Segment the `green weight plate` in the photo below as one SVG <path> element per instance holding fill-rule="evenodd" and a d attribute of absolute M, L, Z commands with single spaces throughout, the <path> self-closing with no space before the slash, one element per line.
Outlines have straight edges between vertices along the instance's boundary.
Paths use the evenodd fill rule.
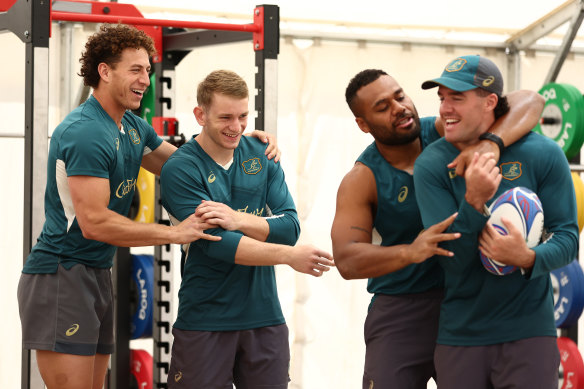
<path fill-rule="evenodd" d="M 152 118 L 155 114 L 154 110 L 155 104 L 155 75 L 153 72 L 150 77 L 150 85 L 147 90 L 142 99 L 141 106 L 140 116 L 150 124 L 152 124 Z"/>
<path fill-rule="evenodd" d="M 584 142 L 584 99 L 580 91 L 575 87 L 569 84 L 551 83 L 543 86 L 539 92 L 544 98 L 546 102 L 542 116 L 542 122 L 535 127 L 533 131 L 544 135 L 554 140 L 563 150 L 567 158 L 571 159 L 578 153 Z"/>

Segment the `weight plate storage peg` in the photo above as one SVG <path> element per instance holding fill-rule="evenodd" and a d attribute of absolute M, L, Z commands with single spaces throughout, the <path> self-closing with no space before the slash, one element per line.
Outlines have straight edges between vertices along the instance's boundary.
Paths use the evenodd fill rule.
<path fill-rule="evenodd" d="M 554 140 L 563 150 L 567 158 L 570 159 L 577 155 L 584 142 L 584 99 L 580 91 L 575 87 L 568 84 L 550 83 L 543 86 L 538 92 L 545 98 L 545 104 L 540 123 L 532 130 Z"/>
<path fill-rule="evenodd" d="M 131 389 L 152 389 L 153 385 L 153 358 L 146 350 L 138 350 L 132 349 L 130 352 L 130 357 L 131 363 L 130 367 L 132 380 L 130 385 Z"/>
<path fill-rule="evenodd" d="M 584 363 L 581 355 L 575 342 L 566 337 L 559 337 L 557 341 L 560 354 L 559 389 L 584 389 Z"/>
<path fill-rule="evenodd" d="M 552 271 L 550 275 L 554 293 L 554 312 L 556 327 L 561 328 L 567 328 L 576 324 L 584 308 L 584 274 L 580 265 L 576 259 L 568 265 Z"/>
<path fill-rule="evenodd" d="M 131 289 L 131 303 L 130 303 L 132 315 L 131 326 L 131 339 L 134 339 L 152 336 L 153 308 L 154 276 L 154 259 L 152 255 L 131 255 L 132 259 L 132 267 L 131 272 L 132 276 Z"/>

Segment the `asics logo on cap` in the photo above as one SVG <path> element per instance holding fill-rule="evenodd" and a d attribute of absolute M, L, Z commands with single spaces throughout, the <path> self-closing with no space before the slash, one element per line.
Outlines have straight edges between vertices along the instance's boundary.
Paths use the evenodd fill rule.
<path fill-rule="evenodd" d="M 482 86 L 487 87 L 491 85 L 495 80 L 495 77 L 493 76 L 489 76 L 482 82 Z"/>

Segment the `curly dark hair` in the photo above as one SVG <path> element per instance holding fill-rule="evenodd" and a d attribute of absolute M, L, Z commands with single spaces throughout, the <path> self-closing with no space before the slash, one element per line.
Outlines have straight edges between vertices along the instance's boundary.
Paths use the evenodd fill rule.
<path fill-rule="evenodd" d="M 100 31 L 90 36 L 85 46 L 85 50 L 80 58 L 81 68 L 79 75 L 82 77 L 85 85 L 95 88 L 99 85 L 100 77 L 98 70 L 98 65 L 103 62 L 113 67 L 120 61 L 123 50 L 130 48 L 138 49 L 143 48 L 148 52 L 149 56 L 154 56 L 156 52 L 152 38 L 143 31 L 127 25 L 111 25 L 105 24 L 100 27 Z"/>
<path fill-rule="evenodd" d="M 496 120 L 504 115 L 509 112 L 510 108 L 508 101 L 506 96 L 498 96 L 497 94 L 498 99 L 497 104 L 495 107 L 493 112 Z M 481 88 L 476 88 L 475 91 L 480 97 L 485 97 L 491 94 L 492 92 L 486 90 Z"/>
<path fill-rule="evenodd" d="M 356 112 L 355 102 L 355 98 L 358 91 L 363 87 L 375 81 L 383 75 L 388 75 L 385 71 L 378 69 L 367 69 L 360 72 L 353 77 L 350 81 L 346 89 L 345 94 L 346 101 L 349 107 L 354 114 L 358 117 L 359 112 Z"/>

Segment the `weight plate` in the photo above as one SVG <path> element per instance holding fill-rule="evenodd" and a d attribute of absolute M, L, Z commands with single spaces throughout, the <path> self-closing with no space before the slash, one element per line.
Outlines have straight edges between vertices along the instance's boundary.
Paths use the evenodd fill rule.
<path fill-rule="evenodd" d="M 136 182 L 135 200 L 137 196 L 137 207 L 135 211 L 137 213 L 131 218 L 135 221 L 145 223 L 154 223 L 155 186 L 155 175 L 141 167 Z M 132 205 L 136 206 L 134 200 Z"/>
<path fill-rule="evenodd" d="M 556 327 L 561 328 L 566 328 L 575 324 L 582 313 L 584 306 L 584 291 L 583 287 L 584 281 L 584 274 L 577 260 L 575 260 L 568 265 L 558 269 L 554 270 L 550 273 L 551 280 L 554 291 L 554 311 Z"/>
<path fill-rule="evenodd" d="M 532 130 L 554 140 L 563 150 L 567 158 L 571 159 L 578 153 L 584 142 L 584 98 L 577 88 L 568 84 L 551 83 L 543 86 L 539 91 L 546 101 L 542 116 L 541 122 Z"/>
<path fill-rule="evenodd" d="M 150 85 L 146 91 L 141 101 L 140 117 L 147 121 L 148 123 L 152 125 L 152 119 L 155 113 L 155 88 L 156 80 L 155 73 L 152 73 L 150 77 Z"/>
<path fill-rule="evenodd" d="M 131 255 L 132 259 L 132 268 L 131 270 L 133 282 L 130 295 L 132 300 L 130 305 L 132 314 L 131 329 L 131 339 L 135 339 L 143 337 L 152 337 L 153 307 L 154 277 L 154 260 L 152 255 Z"/>
<path fill-rule="evenodd" d="M 579 230 L 581 233 L 584 225 L 584 183 L 581 178 L 579 173 L 572 172 L 572 177 L 575 191 L 575 195 L 577 203 L 577 217 Z"/>
<path fill-rule="evenodd" d="M 576 343 L 569 338 L 565 337 L 559 337 L 557 340 L 560 356 L 559 389 L 584 389 L 584 363 Z"/>
<path fill-rule="evenodd" d="M 131 367 L 131 376 L 134 378 L 135 382 L 133 382 L 132 389 L 136 388 L 139 389 L 152 389 L 153 385 L 153 358 L 146 350 L 136 350 L 132 349 L 130 352 Z"/>

